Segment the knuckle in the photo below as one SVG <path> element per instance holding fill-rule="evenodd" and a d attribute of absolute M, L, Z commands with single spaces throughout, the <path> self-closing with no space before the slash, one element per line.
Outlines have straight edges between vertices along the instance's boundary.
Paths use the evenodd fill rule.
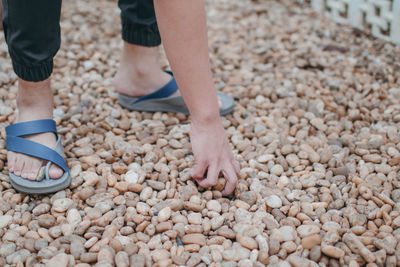
<path fill-rule="evenodd" d="M 194 174 L 191 176 L 195 179 L 199 179 L 204 178 L 200 175 L 198 174 Z"/>

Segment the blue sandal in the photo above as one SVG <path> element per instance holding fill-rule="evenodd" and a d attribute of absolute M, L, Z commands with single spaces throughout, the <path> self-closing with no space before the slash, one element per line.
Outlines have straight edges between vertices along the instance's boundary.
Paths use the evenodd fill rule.
<path fill-rule="evenodd" d="M 7 150 L 28 155 L 48 161 L 45 170 L 45 178 L 40 181 L 34 181 L 23 178 L 12 173 L 9 173 L 11 185 L 17 190 L 29 194 L 43 194 L 52 193 L 64 189 L 70 185 L 71 181 L 71 177 L 66 162 L 63 157 L 64 153 L 60 137 L 56 131 L 56 124 L 54 120 L 49 119 L 45 119 L 13 124 L 6 127 L 7 141 Z M 48 147 L 24 138 L 23 136 L 45 133 L 46 132 L 51 132 L 55 134 L 57 139 L 54 150 Z M 51 164 L 55 164 L 61 168 L 64 172 L 63 176 L 58 179 L 51 179 L 49 176 L 49 168 Z"/>
<path fill-rule="evenodd" d="M 181 95 L 172 95 L 178 90 L 178 86 L 175 79 L 170 71 L 165 71 L 172 76 L 171 80 L 164 86 L 157 91 L 139 98 L 126 95 L 122 94 L 118 94 L 118 101 L 120 105 L 130 110 L 142 111 L 155 112 L 163 112 L 184 113 L 185 115 L 189 115 L 189 111 Z M 220 115 L 224 115 L 228 114 L 232 112 L 234 107 L 234 99 L 230 96 L 221 92 L 217 92 L 217 96 L 221 102 Z"/>

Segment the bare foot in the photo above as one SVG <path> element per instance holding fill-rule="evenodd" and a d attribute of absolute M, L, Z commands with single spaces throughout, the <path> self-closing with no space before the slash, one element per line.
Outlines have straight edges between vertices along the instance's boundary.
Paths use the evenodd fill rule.
<path fill-rule="evenodd" d="M 171 79 L 171 75 L 163 71 L 160 66 L 158 59 L 158 52 L 156 47 L 146 47 L 134 45 L 124 42 L 124 46 L 119 68 L 113 80 L 113 84 L 117 92 L 126 95 L 134 97 L 140 97 L 152 93 L 166 85 Z M 173 95 L 180 95 L 179 90 Z M 220 100 L 219 101 L 220 108 L 222 104 Z"/>
<path fill-rule="evenodd" d="M 17 101 L 19 113 L 17 122 L 22 122 L 43 119 L 52 119 L 53 103 L 53 98 L 50 86 L 50 80 L 46 80 L 42 82 L 35 83 L 19 80 L 19 89 Z M 32 180 L 36 180 L 42 166 L 46 164 L 43 160 L 19 153 L 9 151 L 7 155 L 7 164 L 9 172 L 26 179 Z M 50 148 L 54 148 L 57 139 L 53 133 L 44 133 L 23 137 L 25 138 L 44 145 Z M 63 170 L 56 165 L 52 164 L 49 169 L 49 176 L 53 179 L 59 179 L 63 174 Z"/>

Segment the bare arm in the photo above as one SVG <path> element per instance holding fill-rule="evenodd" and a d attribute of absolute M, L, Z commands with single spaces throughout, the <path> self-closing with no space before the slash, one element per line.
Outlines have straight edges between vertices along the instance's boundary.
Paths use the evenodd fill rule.
<path fill-rule="evenodd" d="M 209 187 L 216 184 L 219 173 L 223 173 L 227 181 L 223 194 L 228 195 L 233 192 L 237 182 L 237 174 L 239 170 L 239 165 L 234 159 L 233 155 L 220 120 L 218 103 L 210 66 L 208 51 L 208 43 L 205 8 L 203 0 L 155 0 L 154 2 L 158 24 L 165 50 L 182 95 L 190 111 L 192 117 L 191 136 L 192 146 L 195 159 L 195 166 L 192 170 L 192 175 L 202 187 Z M 207 170 L 207 178 L 203 177 Z"/>

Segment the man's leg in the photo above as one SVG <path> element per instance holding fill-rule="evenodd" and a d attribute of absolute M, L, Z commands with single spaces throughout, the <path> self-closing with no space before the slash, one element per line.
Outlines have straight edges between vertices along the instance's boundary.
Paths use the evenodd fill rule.
<path fill-rule="evenodd" d="M 17 99 L 18 113 L 17 122 L 20 122 L 52 118 L 53 108 L 53 96 L 50 84 L 50 78 L 53 68 L 53 58 L 59 49 L 60 43 L 60 29 L 59 24 L 61 5 L 61 0 L 2 0 L 3 12 L 3 23 L 5 36 L 12 62 L 13 68 L 18 77 L 18 85 L 19 89 Z M 18 153 L 8 152 L 8 170 L 18 176 L 33 180 L 35 179 L 42 164 L 41 160 Z M 26 137 L 29 139 L 47 146 L 53 148 L 56 142 L 55 134 L 49 133 L 45 133 Z M 63 172 L 59 167 L 52 165 L 49 172 L 50 178 L 58 178 L 62 176 Z"/>
<path fill-rule="evenodd" d="M 122 38 L 124 42 L 120 65 L 114 79 L 114 85 L 119 93 L 132 96 L 143 96 L 164 86 L 171 78 L 169 74 L 167 74 L 162 70 L 158 60 L 158 50 L 157 46 L 161 45 L 161 41 L 155 16 L 153 2 L 152 0 L 119 0 L 118 4 L 121 10 L 122 30 Z"/>

